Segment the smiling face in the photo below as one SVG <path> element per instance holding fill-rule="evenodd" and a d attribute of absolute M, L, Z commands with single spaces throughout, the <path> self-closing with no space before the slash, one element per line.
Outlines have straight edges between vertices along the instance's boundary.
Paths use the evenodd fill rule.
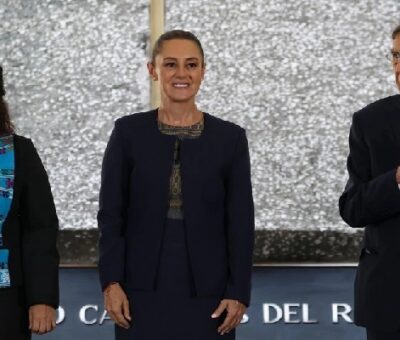
<path fill-rule="evenodd" d="M 148 64 L 148 69 L 151 76 L 154 80 L 159 82 L 161 97 L 161 101 L 178 102 L 193 102 L 203 80 L 205 71 L 204 62 L 200 51 L 196 43 L 190 40 L 182 39 L 171 39 L 163 42 L 160 52 L 155 56 L 155 60 Z"/>

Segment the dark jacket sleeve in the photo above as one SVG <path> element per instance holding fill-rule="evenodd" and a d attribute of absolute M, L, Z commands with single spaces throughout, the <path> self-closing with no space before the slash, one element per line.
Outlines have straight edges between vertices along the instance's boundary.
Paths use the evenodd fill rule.
<path fill-rule="evenodd" d="M 371 161 L 370 151 L 366 142 L 362 126 L 356 113 L 353 118 L 349 139 L 349 143 L 350 151 L 347 162 L 347 166 L 349 178 L 344 191 L 339 200 L 339 211 L 344 221 L 352 227 L 364 227 L 370 224 L 375 224 L 383 221 L 388 218 L 400 213 L 400 190 L 396 181 L 396 168 L 388 171 L 373 178 L 371 174 Z"/>
<path fill-rule="evenodd" d="M 21 195 L 21 218 L 23 231 L 22 236 L 22 253 L 24 284 L 27 302 L 29 306 L 37 304 L 46 304 L 57 308 L 59 303 L 59 288 L 58 275 L 59 257 L 56 244 L 58 231 L 58 220 L 47 174 L 43 166 L 39 156 L 32 142 L 29 139 L 24 141 L 25 146 L 24 167 L 25 169 L 24 184 Z"/>
<path fill-rule="evenodd" d="M 235 155 L 231 167 L 227 182 L 226 209 L 226 230 L 228 242 L 228 252 L 229 272 L 227 288 L 224 297 L 228 299 L 236 299 L 249 306 L 250 300 L 252 263 L 254 242 L 254 208 L 252 192 L 249 151 L 245 131 L 241 129 L 236 146 Z"/>
<path fill-rule="evenodd" d="M 101 175 L 101 184 L 99 201 L 98 224 L 100 233 L 99 244 L 99 272 L 101 285 L 103 290 L 110 282 L 124 282 L 125 258 L 125 241 L 124 237 L 128 199 L 129 177 L 129 167 L 123 145 L 123 139 L 121 134 L 119 121 L 117 120 L 106 149 L 104 156 Z"/>

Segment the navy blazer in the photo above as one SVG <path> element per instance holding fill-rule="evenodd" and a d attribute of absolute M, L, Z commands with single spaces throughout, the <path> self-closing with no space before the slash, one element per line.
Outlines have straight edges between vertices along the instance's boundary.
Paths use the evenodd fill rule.
<path fill-rule="evenodd" d="M 340 215 L 351 226 L 357 228 L 364 228 L 364 234 L 355 284 L 355 323 L 368 328 L 391 332 L 400 330 L 400 318 L 399 314 L 400 296 L 400 190 L 396 181 L 396 170 L 400 163 L 400 94 L 377 101 L 354 114 L 349 138 L 350 152 L 347 163 L 349 178 L 345 189 L 339 200 Z"/>
<path fill-rule="evenodd" d="M 181 147 L 181 168 L 183 201 L 189 255 L 197 295 L 236 299 L 249 305 L 254 235 L 254 215 L 248 146 L 244 129 L 234 124 L 204 113 L 204 130 L 199 138 L 183 140 Z M 101 284 L 104 289 L 110 282 L 121 282 L 127 289 L 154 290 L 164 225 L 168 207 L 169 184 L 173 163 L 174 144 L 177 137 L 164 134 L 159 131 L 157 123 L 157 110 L 127 116 L 117 120 L 105 152 L 102 170 L 98 223 L 100 231 L 99 250 L 99 267 Z"/>
<path fill-rule="evenodd" d="M 58 273 L 59 257 L 56 244 L 58 229 L 58 220 L 47 175 L 37 152 L 31 140 L 14 134 L 15 175 L 14 180 L 13 198 L 10 209 L 3 226 L 4 240 L 4 248 L 9 249 L 9 266 L 11 286 L 24 288 L 27 306 L 37 304 L 47 304 L 56 308 L 59 303 L 59 290 Z"/>

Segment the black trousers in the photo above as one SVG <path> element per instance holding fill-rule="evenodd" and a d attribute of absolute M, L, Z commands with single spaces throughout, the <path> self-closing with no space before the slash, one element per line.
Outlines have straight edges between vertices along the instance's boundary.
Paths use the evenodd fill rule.
<path fill-rule="evenodd" d="M 2 288 L 0 291 L 0 340 L 31 340 L 31 334 L 28 328 L 29 324 L 28 317 L 28 309 L 26 305 L 23 290 L 20 288 Z"/>
<path fill-rule="evenodd" d="M 400 331 L 398 331 L 394 333 L 388 333 L 379 331 L 375 331 L 370 329 L 367 329 L 367 340 L 400 340 Z"/>

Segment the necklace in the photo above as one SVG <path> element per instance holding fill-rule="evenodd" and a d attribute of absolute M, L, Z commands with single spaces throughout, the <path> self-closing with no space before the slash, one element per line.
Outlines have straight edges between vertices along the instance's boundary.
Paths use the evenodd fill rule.
<path fill-rule="evenodd" d="M 172 118 L 170 114 L 166 113 L 163 113 L 159 108 L 157 118 L 158 122 L 167 125 L 171 126 L 184 127 L 195 125 L 203 121 L 204 117 L 203 112 L 197 110 L 197 108 L 196 107 L 196 111 L 192 113 L 185 114 L 181 114 L 177 117 L 181 118 L 186 117 L 190 117 L 191 119 L 187 121 L 185 121 L 182 119 L 170 119 Z"/>

